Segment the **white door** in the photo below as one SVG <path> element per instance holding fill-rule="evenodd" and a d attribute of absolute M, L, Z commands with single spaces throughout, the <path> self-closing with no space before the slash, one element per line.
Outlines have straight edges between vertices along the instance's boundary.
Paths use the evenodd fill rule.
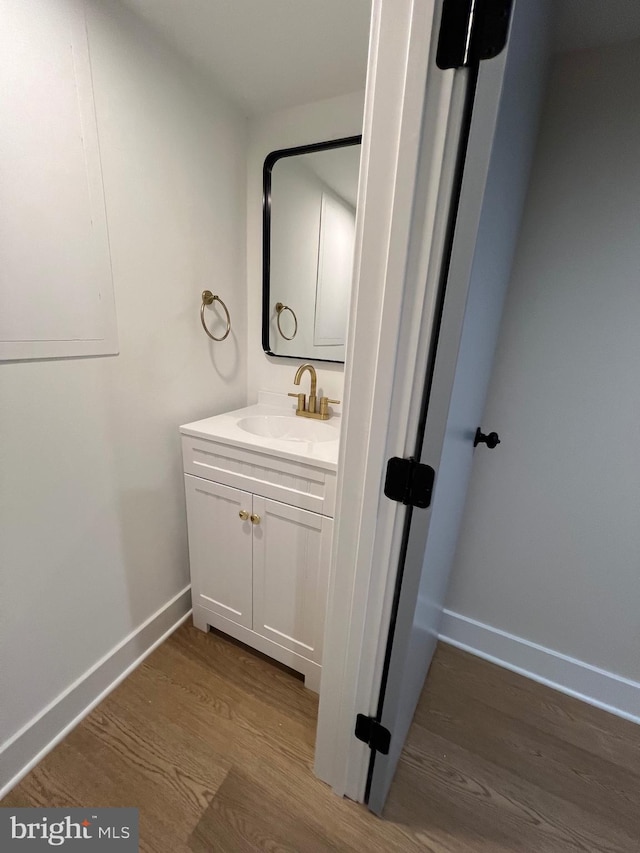
<path fill-rule="evenodd" d="M 249 629 L 252 625 L 252 524 L 250 520 L 252 509 L 252 494 L 186 474 L 185 481 L 189 542 L 189 550 L 194 602 L 209 610 Z"/>
<path fill-rule="evenodd" d="M 333 520 L 324 516 L 253 495 L 253 508 L 255 523 L 253 527 L 253 631 L 317 663 L 321 660 Z"/>
<path fill-rule="evenodd" d="M 389 753 L 372 751 L 368 803 L 371 810 L 381 813 L 428 671 L 436 643 L 471 470 L 476 429 L 480 426 L 499 326 L 527 185 L 544 83 L 546 21 L 544 4 L 515 3 L 507 48 L 496 58 L 480 62 L 462 180 L 439 323 L 426 376 L 424 398 L 424 432 L 417 437 L 415 456 L 437 472 L 431 508 L 407 510 L 403 554 L 397 577 L 395 602 L 376 718 L 390 734 Z M 476 452 L 501 452 L 483 447 Z"/>

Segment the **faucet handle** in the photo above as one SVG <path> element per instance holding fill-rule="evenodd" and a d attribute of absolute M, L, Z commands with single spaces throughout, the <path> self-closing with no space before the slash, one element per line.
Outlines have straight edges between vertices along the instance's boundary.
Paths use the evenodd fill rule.
<path fill-rule="evenodd" d="M 320 401 L 320 408 L 319 413 L 322 419 L 327 419 L 330 417 L 328 409 L 328 404 L 338 404 L 342 401 L 328 398 L 329 397 L 321 397 L 319 403 Z"/>
<path fill-rule="evenodd" d="M 289 392 L 288 396 L 297 398 L 297 412 L 305 411 L 306 399 L 306 395 L 303 393 L 295 393 Z"/>

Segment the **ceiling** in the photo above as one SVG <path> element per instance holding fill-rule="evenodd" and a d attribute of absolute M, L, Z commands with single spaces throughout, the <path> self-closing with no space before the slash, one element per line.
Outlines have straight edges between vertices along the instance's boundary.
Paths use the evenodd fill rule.
<path fill-rule="evenodd" d="M 165 39 L 215 79 L 218 88 L 239 105 L 247 115 L 255 115 L 364 89 L 365 84 L 371 0 L 122 0 L 126 5 Z"/>
<path fill-rule="evenodd" d="M 552 4 L 554 13 L 553 30 L 553 47 L 555 51 L 571 51 L 640 38 L 640 0 L 553 0 Z"/>
<path fill-rule="evenodd" d="M 371 0 L 121 0 L 143 21 L 215 80 L 216 87 L 238 104 L 246 115 L 255 115 L 360 90 L 365 86 Z M 640 0 L 551 0 L 553 49 L 559 53 L 640 38 Z"/>

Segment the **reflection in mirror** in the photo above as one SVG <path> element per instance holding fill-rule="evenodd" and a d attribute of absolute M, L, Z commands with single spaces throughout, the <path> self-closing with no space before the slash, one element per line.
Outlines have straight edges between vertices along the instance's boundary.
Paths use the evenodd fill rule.
<path fill-rule="evenodd" d="M 273 152 L 266 158 L 264 166 L 263 271 L 263 347 L 270 355 L 329 361 L 343 362 L 351 288 L 361 136 Z"/>

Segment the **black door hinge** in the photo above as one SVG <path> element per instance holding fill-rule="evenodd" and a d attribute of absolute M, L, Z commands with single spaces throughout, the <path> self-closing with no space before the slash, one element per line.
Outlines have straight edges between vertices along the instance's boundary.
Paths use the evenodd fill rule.
<path fill-rule="evenodd" d="M 428 465 L 420 463 L 413 458 L 405 459 L 394 457 L 388 460 L 384 490 L 384 494 L 392 500 L 408 505 L 420 508 L 426 508 L 430 506 L 435 478 L 435 470 Z"/>
<path fill-rule="evenodd" d="M 384 727 L 374 718 L 359 713 L 356 718 L 355 735 L 357 739 L 366 743 L 372 749 L 383 754 L 388 754 L 389 750 L 391 735 L 388 729 Z"/>
<path fill-rule="evenodd" d="M 442 69 L 457 68 L 468 66 L 482 60 L 490 59 L 498 55 L 505 47 L 508 35 L 513 0 L 444 0 L 436 59 L 437 66 Z"/>

